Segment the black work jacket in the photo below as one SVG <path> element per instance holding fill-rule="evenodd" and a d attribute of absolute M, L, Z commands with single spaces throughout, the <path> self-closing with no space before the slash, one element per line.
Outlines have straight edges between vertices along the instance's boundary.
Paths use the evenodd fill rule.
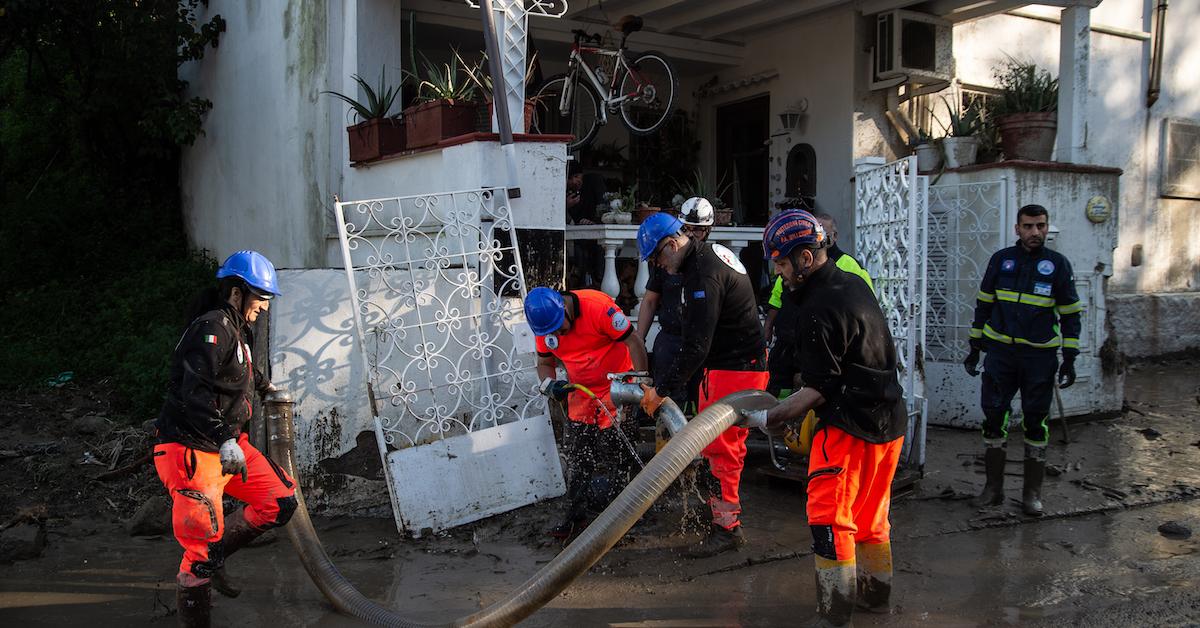
<path fill-rule="evenodd" d="M 732 252 L 722 245 L 691 240 L 679 274 L 683 275 L 681 348 L 663 380 L 657 383 L 659 393 L 682 389 L 700 367 L 708 369 L 748 371 L 766 371 L 765 345 L 754 290 L 744 267 Z"/>
<path fill-rule="evenodd" d="M 263 393 L 268 383 L 254 368 L 251 353 L 253 338 L 251 329 L 234 307 L 226 304 L 197 317 L 183 334 L 171 357 L 167 397 L 156 423 L 160 442 L 177 442 L 202 451 L 217 452 L 222 443 L 238 435 L 252 414 L 252 395 L 256 389 Z"/>
<path fill-rule="evenodd" d="M 1061 346 L 1065 356 L 1078 355 L 1083 306 L 1077 293 L 1072 267 L 1064 255 L 1043 246 L 1030 253 L 1018 244 L 996 252 L 989 261 L 980 285 L 970 336 L 974 344 L 985 338 L 983 346 L 989 350 L 1007 347 L 1016 347 L 1053 353 Z"/>
<path fill-rule="evenodd" d="M 890 442 L 905 434 L 907 427 L 907 414 L 897 374 L 897 353 L 886 320 L 874 293 L 859 276 L 838 269 L 833 261 L 828 261 L 809 276 L 801 287 L 785 296 L 797 304 L 795 352 L 795 363 L 804 386 L 818 390 L 826 401 L 814 410 L 822 426 L 835 426 L 853 436 L 872 443 Z"/>

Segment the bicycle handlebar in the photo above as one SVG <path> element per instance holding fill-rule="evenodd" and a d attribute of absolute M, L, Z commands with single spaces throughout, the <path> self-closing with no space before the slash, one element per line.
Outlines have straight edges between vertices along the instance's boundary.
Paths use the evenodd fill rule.
<path fill-rule="evenodd" d="M 591 34 L 581 29 L 572 29 L 572 33 L 574 34 L 576 42 L 583 41 L 590 41 L 598 44 L 602 43 L 602 35 L 598 34 Z"/>

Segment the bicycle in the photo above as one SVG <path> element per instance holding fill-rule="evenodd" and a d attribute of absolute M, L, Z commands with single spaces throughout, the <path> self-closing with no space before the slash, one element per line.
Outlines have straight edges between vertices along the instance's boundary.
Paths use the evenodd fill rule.
<path fill-rule="evenodd" d="M 573 135 L 575 139 L 566 146 L 572 152 L 593 142 L 600 126 L 607 124 L 609 112 L 618 113 L 628 130 L 637 135 L 648 135 L 657 130 L 668 118 L 675 103 L 677 79 L 669 61 L 660 52 L 646 51 L 631 62 L 626 59 L 626 39 L 642 28 L 642 18 L 622 18 L 620 26 L 622 36 L 620 44 L 616 49 L 588 46 L 584 43 L 602 44 L 602 36 L 573 28 L 574 39 L 566 73 L 549 78 L 537 92 L 532 127 L 533 133 L 556 133 Z M 610 77 L 603 67 L 593 66 L 584 58 L 585 54 L 612 58 L 612 71 Z"/>

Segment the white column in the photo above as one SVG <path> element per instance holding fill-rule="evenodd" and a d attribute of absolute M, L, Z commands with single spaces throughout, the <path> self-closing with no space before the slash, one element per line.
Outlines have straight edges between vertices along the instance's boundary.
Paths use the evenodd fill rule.
<path fill-rule="evenodd" d="M 1061 11 L 1059 77 L 1058 122 L 1055 160 L 1059 162 L 1086 163 L 1088 96 L 1090 44 L 1090 8 L 1086 6 L 1072 6 Z"/>
<path fill-rule="evenodd" d="M 634 292 L 637 299 L 637 304 L 633 311 L 635 318 L 640 311 L 641 303 L 646 291 L 645 287 L 649 277 L 648 265 L 646 261 L 638 259 L 638 271 L 635 279 Z"/>
<path fill-rule="evenodd" d="M 604 239 L 600 241 L 604 251 L 604 275 L 601 284 L 601 290 L 615 299 L 620 294 L 620 285 L 616 270 L 616 258 L 617 252 L 623 244 L 623 240 L 617 239 Z"/>

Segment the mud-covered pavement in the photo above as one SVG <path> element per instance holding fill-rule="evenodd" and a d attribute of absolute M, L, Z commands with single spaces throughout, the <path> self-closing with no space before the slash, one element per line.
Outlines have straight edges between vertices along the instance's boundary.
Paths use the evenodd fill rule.
<path fill-rule="evenodd" d="M 1129 411 L 1114 419 L 1070 425 L 1071 444 L 1064 446 L 1055 421 L 1049 462 L 1062 474 L 1047 478 L 1043 493 L 1048 515 L 1039 521 L 1020 516 L 1019 432 L 1010 445 L 1009 503 L 995 510 L 974 510 L 964 498 L 983 484 L 978 433 L 930 429 L 926 477 L 913 492 L 895 498 L 892 515 L 896 575 L 891 616 L 856 615 L 855 625 L 1188 625 L 1200 622 L 1200 414 L 1194 392 L 1200 369 L 1195 362 L 1139 365 L 1126 383 Z M 680 500 L 660 505 L 619 545 L 525 626 L 769 626 L 801 624 L 811 616 L 813 605 L 811 538 L 804 520 L 804 498 L 798 487 L 755 473 L 765 458 L 752 459 L 744 478 L 743 507 L 749 545 L 739 552 L 702 560 L 686 560 L 678 552 L 699 538 L 693 530 L 680 531 Z M 343 573 L 370 597 L 423 621 L 463 616 L 498 599 L 552 558 L 559 546 L 541 533 L 561 514 L 559 503 L 530 507 L 428 539 L 399 538 L 390 520 L 316 519 L 323 541 Z M 49 516 L 47 546 L 40 558 L 0 566 L 0 625 L 173 625 L 174 573 L 181 552 L 171 537 L 132 538 L 102 500 L 91 517 L 85 508 L 59 508 Z M 353 625 L 333 611 L 307 577 L 282 534 L 273 544 L 242 550 L 228 565 L 245 591 L 234 601 L 215 596 L 214 625 Z M 1174 520 L 1198 532 L 1189 538 L 1167 538 L 1157 527 Z M 0 518 L 31 502 L 30 494 L 5 495 Z M 12 478 L 23 473 L 20 459 L 0 460 L 0 473 Z M 150 492 L 132 484 L 127 491 L 142 498 Z"/>

